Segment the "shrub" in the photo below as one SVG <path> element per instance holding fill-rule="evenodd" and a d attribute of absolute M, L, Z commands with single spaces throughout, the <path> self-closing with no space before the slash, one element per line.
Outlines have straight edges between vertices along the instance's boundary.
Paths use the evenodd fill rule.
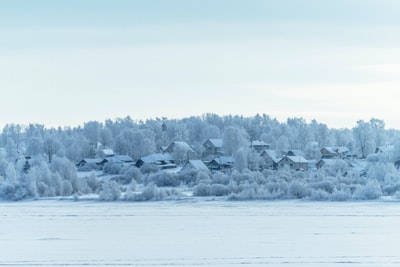
<path fill-rule="evenodd" d="M 310 195 L 310 190 L 307 185 L 304 184 L 296 180 L 295 180 L 291 182 L 289 186 L 289 192 L 293 197 L 301 199 L 306 197 Z"/>
<path fill-rule="evenodd" d="M 101 200 L 110 201 L 118 200 L 119 199 L 121 195 L 121 191 L 118 185 L 115 181 L 110 181 L 107 181 L 102 184 L 102 188 L 100 192 L 99 193 L 99 197 Z"/>
<path fill-rule="evenodd" d="M 139 183 L 143 182 L 142 181 L 142 175 L 141 170 L 134 166 L 130 166 L 128 167 L 123 169 L 122 171 L 123 173 L 121 178 L 121 182 L 125 184 L 128 184 L 132 182 L 133 180 Z"/>
<path fill-rule="evenodd" d="M 180 182 L 177 176 L 174 174 L 163 171 L 156 173 L 148 177 L 148 181 L 153 183 L 156 185 L 161 187 L 166 186 L 170 186 L 174 187 L 179 185 L 181 183 Z"/>
<path fill-rule="evenodd" d="M 161 169 L 159 167 L 153 164 L 152 164 L 147 163 L 142 166 L 141 167 L 140 169 L 143 174 L 147 174 L 156 173 Z"/>
<path fill-rule="evenodd" d="M 227 186 L 226 185 L 218 184 L 212 184 L 210 190 L 210 195 L 215 196 L 224 196 L 229 194 L 229 190 Z"/>
<path fill-rule="evenodd" d="M 120 163 L 112 162 L 107 162 L 103 167 L 103 172 L 109 174 L 120 174 L 120 173 L 122 169 L 122 165 Z"/>
<path fill-rule="evenodd" d="M 193 195 L 196 196 L 209 196 L 211 192 L 211 186 L 209 184 L 201 183 L 199 184 L 193 188 Z"/>
<path fill-rule="evenodd" d="M 370 180 L 365 186 L 361 186 L 355 191 L 353 196 L 355 199 L 364 200 L 378 199 L 379 198 L 383 195 L 382 194 L 381 188 L 377 180 Z"/>
<path fill-rule="evenodd" d="M 134 193 L 133 190 L 129 190 L 125 195 L 125 200 L 132 201 L 142 201 L 157 200 L 161 200 L 168 197 L 179 196 L 180 196 L 179 192 L 175 189 L 170 189 L 158 188 L 154 183 L 150 183 L 145 187 L 141 193 Z"/>

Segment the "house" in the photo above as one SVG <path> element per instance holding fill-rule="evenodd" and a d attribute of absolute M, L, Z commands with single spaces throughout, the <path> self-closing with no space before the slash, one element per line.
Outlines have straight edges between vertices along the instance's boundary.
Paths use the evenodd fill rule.
<path fill-rule="evenodd" d="M 339 173 L 344 176 L 347 176 L 349 169 L 350 171 L 353 167 L 353 166 L 350 162 L 340 158 L 331 158 L 327 159 L 321 159 L 321 160 L 317 162 L 317 168 L 319 169 L 324 168 L 325 171 L 329 174 L 333 176 L 337 175 Z"/>
<path fill-rule="evenodd" d="M 210 171 L 206 165 L 200 160 L 189 160 L 183 167 L 181 170 L 182 171 L 197 171 L 210 172 Z"/>
<path fill-rule="evenodd" d="M 368 162 L 365 160 L 356 160 L 351 162 L 352 170 L 358 173 L 360 177 L 366 177 L 367 175 L 368 166 Z"/>
<path fill-rule="evenodd" d="M 113 150 L 114 149 L 106 148 L 101 148 L 96 151 L 96 157 L 99 158 L 106 158 L 115 156 L 115 154 Z"/>
<path fill-rule="evenodd" d="M 342 159 L 338 158 L 330 158 L 328 159 L 322 159 L 317 162 L 316 167 L 319 169 L 323 167 L 333 168 L 338 169 L 338 168 L 343 169 L 352 167 L 352 165 L 348 162 Z"/>
<path fill-rule="evenodd" d="M 398 171 L 400 168 L 400 160 L 396 160 L 394 163 L 395 166 Z"/>
<path fill-rule="evenodd" d="M 270 148 L 270 145 L 262 141 L 256 140 L 255 140 L 251 142 L 250 148 L 254 151 L 261 153 L 264 150 L 266 150 Z"/>
<path fill-rule="evenodd" d="M 289 150 L 286 154 L 288 156 L 299 156 L 305 158 L 305 154 L 302 150 L 298 150 L 294 149 L 293 150 Z"/>
<path fill-rule="evenodd" d="M 268 150 L 264 150 L 260 155 L 260 156 L 262 160 L 261 167 L 264 168 L 272 169 L 276 169 L 278 165 L 278 163 L 280 159 L 278 156 L 277 152 L 274 150 L 266 149 Z"/>
<path fill-rule="evenodd" d="M 285 156 L 285 157 L 281 159 L 278 163 L 278 167 L 281 168 L 282 168 L 287 165 L 288 167 L 289 165 L 290 169 L 297 170 L 308 170 L 309 164 L 307 160 L 304 157 L 300 156 Z"/>
<path fill-rule="evenodd" d="M 340 158 L 346 158 L 350 153 L 350 149 L 346 147 L 342 146 L 338 146 L 340 147 L 337 147 L 337 152 Z"/>
<path fill-rule="evenodd" d="M 203 144 L 204 149 L 203 156 L 204 157 L 211 156 L 209 155 L 215 156 L 222 155 L 222 151 L 223 141 L 222 139 L 207 139 Z"/>
<path fill-rule="evenodd" d="M 116 155 L 114 156 L 105 158 L 103 161 L 105 162 L 114 163 L 118 163 L 125 166 L 132 165 L 133 165 L 134 161 L 133 160 L 130 156 L 126 155 Z"/>
<path fill-rule="evenodd" d="M 219 170 L 223 171 L 228 170 L 233 168 L 235 161 L 233 157 L 229 156 L 222 156 L 220 157 L 214 158 L 214 159 L 210 161 L 207 165 L 210 170 L 215 171 L 219 171 Z"/>
<path fill-rule="evenodd" d="M 151 164 L 160 167 L 160 169 L 163 169 L 176 168 L 176 163 L 175 165 L 171 155 L 167 153 L 164 154 L 160 153 L 154 153 L 156 154 L 151 154 L 147 156 L 141 158 L 136 162 L 135 166 L 139 168 L 146 164 Z"/>
<path fill-rule="evenodd" d="M 84 158 L 75 165 L 79 168 L 84 168 L 90 170 L 101 169 L 104 165 L 105 163 L 103 159 L 97 158 L 94 159 L 90 158 Z"/>
<path fill-rule="evenodd" d="M 181 141 L 177 141 L 173 142 L 163 150 L 163 153 L 167 153 L 172 155 L 176 161 L 180 162 L 189 160 L 194 158 L 195 154 L 194 150 L 193 149 L 190 145 L 185 142 Z"/>
<path fill-rule="evenodd" d="M 320 151 L 321 153 L 321 157 L 325 159 L 327 159 L 337 157 L 337 152 L 335 148 L 333 147 L 323 147 L 323 149 L 322 147 Z"/>
<path fill-rule="evenodd" d="M 325 147 L 321 148 L 321 157 L 324 158 L 345 158 L 350 152 L 350 150 L 346 147 L 340 146 L 338 147 Z"/>
<path fill-rule="evenodd" d="M 393 151 L 394 150 L 394 146 L 390 145 L 386 145 L 384 146 L 378 146 L 375 151 L 375 153 L 389 153 Z"/>

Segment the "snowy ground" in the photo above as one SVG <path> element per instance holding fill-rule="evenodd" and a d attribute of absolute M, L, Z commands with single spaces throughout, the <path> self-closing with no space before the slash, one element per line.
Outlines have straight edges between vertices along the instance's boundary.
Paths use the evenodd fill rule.
<path fill-rule="evenodd" d="M 136 203 L 56 200 L 47 200 L 6 203 L 0 203 L 0 266 L 396 266 L 400 265 L 399 243 L 400 237 L 400 203 L 383 201 L 371 202 L 317 202 L 295 201 L 263 202 L 244 202 L 210 201 L 198 199 L 177 201 Z"/>

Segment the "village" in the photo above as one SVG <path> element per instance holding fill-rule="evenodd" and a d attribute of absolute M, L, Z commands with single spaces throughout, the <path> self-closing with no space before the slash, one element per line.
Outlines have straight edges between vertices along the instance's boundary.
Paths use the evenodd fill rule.
<path fill-rule="evenodd" d="M 235 169 L 236 163 L 235 157 L 223 151 L 223 139 L 207 139 L 202 145 L 201 154 L 197 153 L 193 147 L 187 143 L 182 141 L 172 142 L 170 145 L 160 148 L 160 152 L 147 155 L 135 161 L 132 157 L 125 155 L 116 155 L 112 149 L 108 148 L 98 148 L 95 158 L 84 158 L 76 164 L 78 171 L 85 171 L 102 170 L 105 164 L 112 164 L 123 167 L 134 166 L 138 168 L 144 167 L 153 167 L 154 170 L 160 170 L 172 172 L 197 171 L 201 171 L 209 173 L 221 172 L 229 174 Z M 359 157 L 351 152 L 349 148 L 343 146 L 337 147 L 322 147 L 319 151 L 318 158 L 312 158 L 306 157 L 306 153 L 301 150 L 295 149 L 280 153 L 268 144 L 262 141 L 257 140 L 251 142 L 249 149 L 249 157 L 252 160 L 247 160 L 247 169 L 252 171 L 275 170 L 286 168 L 292 171 L 312 172 L 321 169 L 337 172 L 330 174 L 335 175 L 340 171 L 340 174 L 346 176 L 347 172 L 351 171 L 359 173 L 360 176 L 365 176 L 367 169 L 367 160 Z M 378 146 L 373 154 L 377 156 L 390 154 L 394 147 L 392 146 Z M 400 166 L 400 160 L 392 161 L 397 170 Z"/>

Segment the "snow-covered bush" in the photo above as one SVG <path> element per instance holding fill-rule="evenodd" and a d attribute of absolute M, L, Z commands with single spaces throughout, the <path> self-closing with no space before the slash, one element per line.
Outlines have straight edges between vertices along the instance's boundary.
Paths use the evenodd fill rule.
<path fill-rule="evenodd" d="M 202 184 L 210 184 L 212 180 L 211 179 L 210 175 L 208 173 L 204 172 L 201 171 L 200 173 L 199 171 L 196 177 L 196 183 L 197 185 Z"/>
<path fill-rule="evenodd" d="M 157 165 L 153 164 L 152 164 L 144 163 L 146 164 L 142 164 L 144 165 L 140 167 L 141 172 L 144 174 L 145 174 L 157 173 L 160 169 Z"/>
<path fill-rule="evenodd" d="M 103 172 L 109 174 L 120 174 L 123 168 L 123 167 L 120 163 L 114 162 L 109 162 L 105 164 L 104 164 L 103 168 Z"/>
<path fill-rule="evenodd" d="M 0 187 L 0 199 L 17 201 L 29 196 L 28 193 L 28 192 L 25 188 L 18 184 L 11 184 L 5 183 L 7 184 L 2 184 Z"/>
<path fill-rule="evenodd" d="M 382 193 L 380 185 L 378 181 L 376 180 L 370 180 L 365 186 L 361 186 L 354 192 L 353 197 L 354 199 L 365 200 L 379 199 L 382 195 Z"/>
<path fill-rule="evenodd" d="M 230 194 L 229 189 L 226 185 L 218 184 L 212 184 L 210 188 L 210 195 L 213 196 L 224 196 Z"/>
<path fill-rule="evenodd" d="M 122 171 L 122 181 L 120 181 L 124 184 L 129 184 L 133 181 L 140 183 L 142 182 L 142 172 L 137 167 L 133 166 L 131 166 L 124 168 Z"/>
<path fill-rule="evenodd" d="M 170 186 L 174 187 L 179 185 L 180 183 L 179 179 L 178 178 L 175 174 L 163 171 L 161 171 L 147 177 L 147 182 L 153 183 L 158 186 L 161 187 Z"/>
<path fill-rule="evenodd" d="M 288 184 L 284 181 L 271 181 L 266 184 L 264 188 L 266 189 L 271 196 L 272 197 L 276 199 L 279 199 L 287 197 L 289 189 Z"/>
<path fill-rule="evenodd" d="M 311 193 L 309 197 L 310 200 L 322 201 L 329 200 L 330 198 L 330 194 L 326 191 L 319 189 L 315 189 L 317 190 L 311 190 Z"/>
<path fill-rule="evenodd" d="M 348 192 L 341 190 L 334 190 L 331 195 L 330 198 L 331 201 L 345 201 L 351 198 L 351 193 L 347 191 Z"/>
<path fill-rule="evenodd" d="M 154 183 L 150 183 L 145 187 L 141 193 L 136 193 L 132 190 L 131 190 L 125 194 L 125 200 L 130 201 L 145 201 L 154 200 L 152 201 L 162 200 L 166 198 L 172 197 L 176 197 L 180 196 L 180 194 L 176 189 L 172 189 L 158 188 Z"/>
<path fill-rule="evenodd" d="M 65 180 L 62 182 L 61 189 L 61 195 L 64 196 L 68 196 L 72 195 L 73 191 L 73 188 L 71 182 L 69 180 Z"/>
<path fill-rule="evenodd" d="M 330 180 L 326 180 L 322 181 L 310 184 L 310 188 L 311 187 L 317 190 L 322 190 L 330 194 L 334 191 L 335 187 L 334 181 Z"/>
<path fill-rule="evenodd" d="M 221 184 L 225 185 L 229 184 L 230 180 L 230 177 L 227 175 L 221 172 L 216 172 L 212 177 L 212 183 L 215 184 Z"/>
<path fill-rule="evenodd" d="M 102 184 L 101 189 L 99 193 L 99 197 L 101 200 L 110 201 L 118 200 L 119 199 L 121 195 L 121 191 L 119 186 L 115 181 L 109 180 L 111 181 L 107 181 Z"/>
<path fill-rule="evenodd" d="M 100 181 L 99 180 L 94 172 L 91 172 L 89 176 L 85 177 L 86 181 L 87 184 L 89 188 L 92 193 L 96 193 L 98 190 L 100 185 Z"/>
<path fill-rule="evenodd" d="M 306 185 L 296 180 L 293 180 L 289 185 L 289 192 L 291 196 L 301 199 L 309 196 L 311 192 L 310 188 Z"/>
<path fill-rule="evenodd" d="M 193 190 L 193 196 L 209 196 L 211 192 L 211 188 L 210 184 L 200 183 L 194 187 Z"/>
<path fill-rule="evenodd" d="M 238 193 L 232 194 L 227 198 L 230 200 L 251 200 L 258 199 L 259 197 L 257 193 L 257 185 L 256 185 L 252 183 L 246 182 L 239 186 L 240 190 Z"/>
<path fill-rule="evenodd" d="M 192 170 L 188 171 L 182 171 L 179 173 L 177 175 L 178 180 L 182 181 L 183 184 L 193 187 L 197 182 L 196 181 L 197 177 L 200 172 Z"/>

